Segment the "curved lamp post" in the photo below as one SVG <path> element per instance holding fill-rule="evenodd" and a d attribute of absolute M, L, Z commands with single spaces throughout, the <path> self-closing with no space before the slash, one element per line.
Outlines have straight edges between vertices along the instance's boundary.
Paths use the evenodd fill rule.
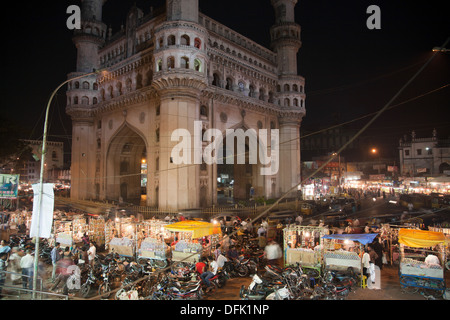
<path fill-rule="evenodd" d="M 48 122 L 48 116 L 51 103 L 58 90 L 63 86 L 69 82 L 75 80 L 96 74 L 100 73 L 105 70 L 95 70 L 89 73 L 83 74 L 66 80 L 59 85 L 52 93 L 47 104 L 45 116 L 42 147 L 41 160 L 40 176 L 39 187 L 39 199 L 38 208 L 35 219 L 37 220 L 37 231 L 35 247 L 34 254 L 34 264 L 33 287 L 33 299 L 37 298 L 36 297 L 36 291 L 38 268 L 39 261 L 40 223 L 40 216 L 42 209 L 43 187 L 44 167 L 46 151 L 47 132 Z"/>

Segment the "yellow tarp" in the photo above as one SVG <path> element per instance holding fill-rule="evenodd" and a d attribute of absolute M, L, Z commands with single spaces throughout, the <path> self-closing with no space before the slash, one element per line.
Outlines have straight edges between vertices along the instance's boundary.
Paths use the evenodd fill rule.
<path fill-rule="evenodd" d="M 169 231 L 176 232 L 188 232 L 192 233 L 192 238 L 199 238 L 210 235 L 217 234 L 221 234 L 221 228 L 219 224 L 214 224 L 202 221 L 186 220 L 163 226 Z"/>
<path fill-rule="evenodd" d="M 418 247 L 422 248 L 427 247 L 431 247 L 441 243 L 445 243 L 445 236 L 442 232 L 426 231 L 424 230 L 406 229 L 401 228 L 399 232 L 398 238 L 400 243 L 410 247 Z"/>

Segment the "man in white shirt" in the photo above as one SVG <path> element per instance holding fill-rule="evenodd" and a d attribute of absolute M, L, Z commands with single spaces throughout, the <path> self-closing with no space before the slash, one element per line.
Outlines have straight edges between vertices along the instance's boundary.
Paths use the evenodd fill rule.
<path fill-rule="evenodd" d="M 209 266 L 208 270 L 202 273 L 200 277 L 205 283 L 208 287 L 211 285 L 210 281 L 208 280 L 215 276 L 219 267 L 218 264 L 212 257 L 208 257 Z"/>
<path fill-rule="evenodd" d="M 280 246 L 279 245 L 279 244 L 272 240 L 266 247 L 265 250 L 265 254 L 267 261 L 268 264 L 277 264 L 277 260 L 281 258 L 282 256 L 282 251 Z"/>
<path fill-rule="evenodd" d="M 217 258 L 216 260 L 218 268 L 222 268 L 224 266 L 225 262 L 229 261 L 228 260 L 225 256 L 220 253 Z"/>
<path fill-rule="evenodd" d="M 27 289 L 27 282 L 28 284 L 28 289 L 32 289 L 32 280 L 34 264 L 34 258 L 31 254 L 31 250 L 27 249 L 26 251 L 26 255 L 20 260 L 20 266 L 22 270 L 22 276 L 23 274 L 22 281 L 22 285 L 24 289 Z"/>
<path fill-rule="evenodd" d="M 89 264 L 92 266 L 93 266 L 96 254 L 96 249 L 95 245 L 91 242 L 90 245 L 90 247 L 87 253 L 88 253 Z"/>

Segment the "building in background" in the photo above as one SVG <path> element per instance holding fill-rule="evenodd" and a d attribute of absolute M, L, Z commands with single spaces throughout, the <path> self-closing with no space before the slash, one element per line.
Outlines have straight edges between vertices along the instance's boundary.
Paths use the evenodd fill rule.
<path fill-rule="evenodd" d="M 416 137 L 415 131 L 412 131 L 410 140 L 406 136 L 399 141 L 400 174 L 406 177 L 436 177 L 444 175 L 450 175 L 450 139 L 438 139 L 436 130 L 434 130 L 431 137 L 421 138 Z"/>
<path fill-rule="evenodd" d="M 102 6 L 105 0 L 83 0 L 81 29 L 74 32 L 73 40 L 78 51 L 76 71 L 68 75 L 69 79 L 104 67 L 108 71 L 100 76 L 94 75 L 68 83 L 66 112 L 72 117 L 71 198 L 76 199 L 97 199 L 139 203 L 166 209 L 185 209 L 211 206 L 219 203 L 218 189 L 231 188 L 233 200 L 248 200 L 250 196 L 272 198 L 279 196 L 300 182 L 300 125 L 305 112 L 305 79 L 297 73 L 297 52 L 301 46 L 300 27 L 295 21 L 294 10 L 297 0 L 271 0 L 275 13 L 275 23 L 270 30 L 271 49 L 266 48 L 199 12 L 198 0 L 167 0 L 165 8 L 153 10 L 146 14 L 135 5 L 126 13 L 124 26 L 115 34 L 102 22 Z M 260 170 L 264 165 L 260 163 L 231 164 L 174 164 L 171 152 L 179 142 L 170 138 L 175 129 L 184 129 L 194 135 L 194 121 L 201 121 L 202 131 L 217 129 L 225 135 L 227 129 L 279 130 L 279 171 L 270 175 L 261 175 Z M 222 144 L 224 149 L 234 148 L 228 140 Z M 272 140 L 269 134 L 266 147 L 271 150 Z M 190 145 L 195 147 L 195 140 L 189 140 Z M 207 144 L 203 142 L 200 147 L 203 151 Z"/>

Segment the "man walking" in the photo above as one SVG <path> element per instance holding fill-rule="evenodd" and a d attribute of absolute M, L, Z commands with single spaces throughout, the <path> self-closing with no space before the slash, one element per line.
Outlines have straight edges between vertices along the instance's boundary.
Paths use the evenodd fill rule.
<path fill-rule="evenodd" d="M 60 259 L 61 258 L 60 251 L 60 243 L 58 242 L 56 242 L 54 247 L 51 252 L 52 266 L 53 266 L 52 273 L 52 282 L 55 282 L 56 277 L 56 273 L 57 263 Z"/>
<path fill-rule="evenodd" d="M 22 285 L 24 289 L 32 289 L 32 282 L 34 263 L 34 258 L 31 254 L 31 250 L 27 248 L 26 253 L 26 254 L 20 261 L 20 266 L 22 270 L 22 276 L 23 274 L 22 281 Z"/>

